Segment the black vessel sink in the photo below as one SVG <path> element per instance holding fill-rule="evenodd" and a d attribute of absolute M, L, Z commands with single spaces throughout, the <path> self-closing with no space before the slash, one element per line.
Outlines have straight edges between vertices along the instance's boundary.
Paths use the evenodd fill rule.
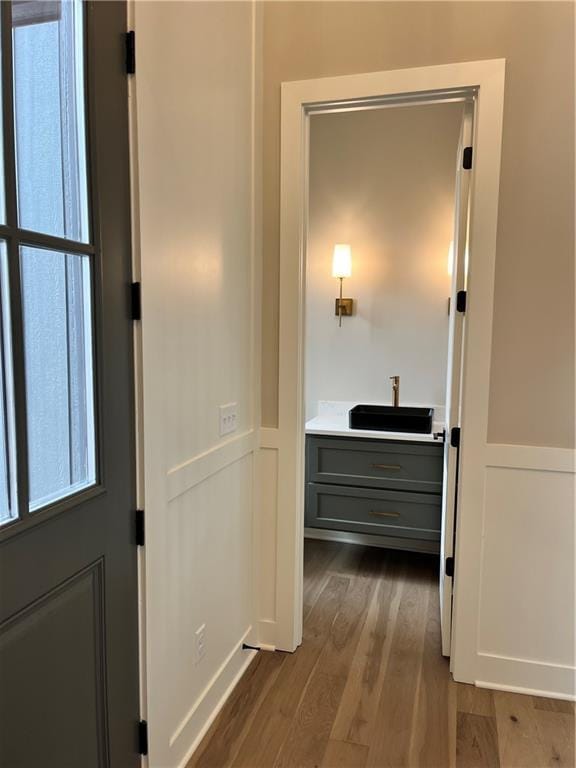
<path fill-rule="evenodd" d="M 433 408 L 383 406 L 379 405 L 367 405 L 361 404 L 356 406 L 349 411 L 349 428 L 354 429 L 362 429 L 378 431 L 420 433 L 427 434 L 431 433 L 432 429 Z"/>

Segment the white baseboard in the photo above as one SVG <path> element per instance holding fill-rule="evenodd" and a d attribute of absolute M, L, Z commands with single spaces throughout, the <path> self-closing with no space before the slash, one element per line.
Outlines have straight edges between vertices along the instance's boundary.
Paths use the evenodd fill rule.
<path fill-rule="evenodd" d="M 486 653 L 478 653 L 478 679 L 474 683 L 479 687 L 571 701 L 576 700 L 576 669 L 572 666 L 530 659 L 509 657 Z"/>
<path fill-rule="evenodd" d="M 184 736 L 187 731 L 191 731 L 192 741 L 186 750 L 184 755 L 177 768 L 185 768 L 188 762 L 248 667 L 259 651 L 253 650 L 245 650 L 242 646 L 245 638 L 249 633 L 250 629 L 236 645 L 212 679 L 171 741 L 172 744 L 178 739 Z"/>
<path fill-rule="evenodd" d="M 571 695 L 549 690 L 534 689 L 518 686 L 508 685 L 487 681 L 476 681 L 475 684 L 478 687 L 498 691 L 503 691 L 527 695 L 536 696 L 542 698 L 550 698 L 569 701 L 576 701 L 576 695 Z"/>
<path fill-rule="evenodd" d="M 435 542 L 429 542 L 414 540 L 403 538 L 382 537 L 375 535 L 315 528 L 304 528 L 304 534 L 305 538 L 318 540 L 333 541 L 350 544 L 370 546 L 388 549 L 397 549 L 406 551 L 419 552 L 433 554 L 439 554 L 439 544 Z"/>

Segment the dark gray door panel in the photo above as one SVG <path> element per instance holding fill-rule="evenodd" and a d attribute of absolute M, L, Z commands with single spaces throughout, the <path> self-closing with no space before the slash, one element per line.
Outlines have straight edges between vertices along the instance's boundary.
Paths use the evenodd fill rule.
<path fill-rule="evenodd" d="M 0 717 L 2 723 L 10 723 L 10 729 L 3 728 L 0 756 L 1 766 L 20 766 L 43 765 L 48 754 L 51 763 L 66 767 L 96 768 L 109 764 L 106 707 L 105 641 L 103 620 L 104 604 L 104 560 L 99 560 L 54 589 L 3 623 L 0 629 L 0 654 L 2 658 Z"/>
<path fill-rule="evenodd" d="M 6 186 L 6 224 L 0 223 L 0 240 L 5 242 L 9 261 L 9 290 L 13 323 L 13 353 L 17 447 L 18 511 L 6 524 L 0 525 L 0 768 L 136 768 L 140 763 L 138 744 L 139 700 L 137 553 L 134 528 L 135 490 L 134 400 L 132 327 L 128 303 L 131 271 L 128 98 L 124 42 L 127 20 L 126 2 L 91 2 L 83 4 L 83 36 L 73 37 L 84 41 L 89 237 L 74 239 L 45 231 L 25 232 L 19 228 L 18 210 L 23 193 L 17 198 L 13 102 L 11 3 L 2 2 L 2 68 L 4 147 Z M 22 247 L 36 249 L 37 260 L 55 253 L 89 261 L 89 297 L 94 397 L 95 481 L 68 496 L 30 507 L 33 488 L 27 425 L 25 331 L 23 322 Z M 26 7 L 26 25 L 43 23 L 40 3 Z M 86 456 L 71 450 L 70 464 L 86 463 Z M 63 106 L 67 121 L 78 105 Z M 57 20 L 63 4 L 50 4 Z M 78 397 L 78 390 L 71 387 L 69 400 Z M 79 330 L 68 326 L 69 340 Z"/>

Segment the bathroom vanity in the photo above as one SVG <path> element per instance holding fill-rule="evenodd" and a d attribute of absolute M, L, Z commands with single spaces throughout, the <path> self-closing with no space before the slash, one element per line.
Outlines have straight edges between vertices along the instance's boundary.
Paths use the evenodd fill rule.
<path fill-rule="evenodd" d="M 349 429 L 341 420 L 316 418 L 306 424 L 306 487 L 305 524 L 307 528 L 354 533 L 377 535 L 382 545 L 397 549 L 438 552 L 440 539 L 443 468 L 443 442 L 430 434 L 371 432 Z"/>

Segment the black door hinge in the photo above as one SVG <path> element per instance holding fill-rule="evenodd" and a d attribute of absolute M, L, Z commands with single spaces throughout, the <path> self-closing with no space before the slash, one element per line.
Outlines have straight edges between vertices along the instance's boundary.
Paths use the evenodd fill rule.
<path fill-rule="evenodd" d="M 456 299 L 456 308 L 458 312 L 462 313 L 466 313 L 467 297 L 467 293 L 464 289 L 457 292 Z"/>
<path fill-rule="evenodd" d="M 452 427 L 450 435 L 450 445 L 453 447 L 458 448 L 460 445 L 461 430 L 460 427 Z"/>
<path fill-rule="evenodd" d="M 146 756 L 148 753 L 148 725 L 146 720 L 140 720 L 138 724 L 138 750 L 140 755 Z"/>
<path fill-rule="evenodd" d="M 126 74 L 135 74 L 135 31 L 128 31 L 125 36 L 125 52 L 126 60 L 125 58 Z"/>
<path fill-rule="evenodd" d="M 143 509 L 137 509 L 135 513 L 136 543 L 137 546 L 144 546 L 145 542 L 145 517 Z"/>
<path fill-rule="evenodd" d="M 142 315 L 141 306 L 141 282 L 132 282 L 130 289 L 130 297 L 131 307 L 130 311 L 132 320 L 140 320 Z"/>
<path fill-rule="evenodd" d="M 473 153 L 473 146 L 469 146 L 464 148 L 463 153 L 462 168 L 469 171 L 472 167 Z"/>
<path fill-rule="evenodd" d="M 454 577 L 454 558 L 452 557 L 447 557 L 445 561 L 445 572 L 446 576 Z"/>
<path fill-rule="evenodd" d="M 445 442 L 446 438 L 446 431 L 444 428 L 441 432 L 437 432 L 433 433 L 433 436 L 434 440 L 440 440 L 441 442 Z"/>

